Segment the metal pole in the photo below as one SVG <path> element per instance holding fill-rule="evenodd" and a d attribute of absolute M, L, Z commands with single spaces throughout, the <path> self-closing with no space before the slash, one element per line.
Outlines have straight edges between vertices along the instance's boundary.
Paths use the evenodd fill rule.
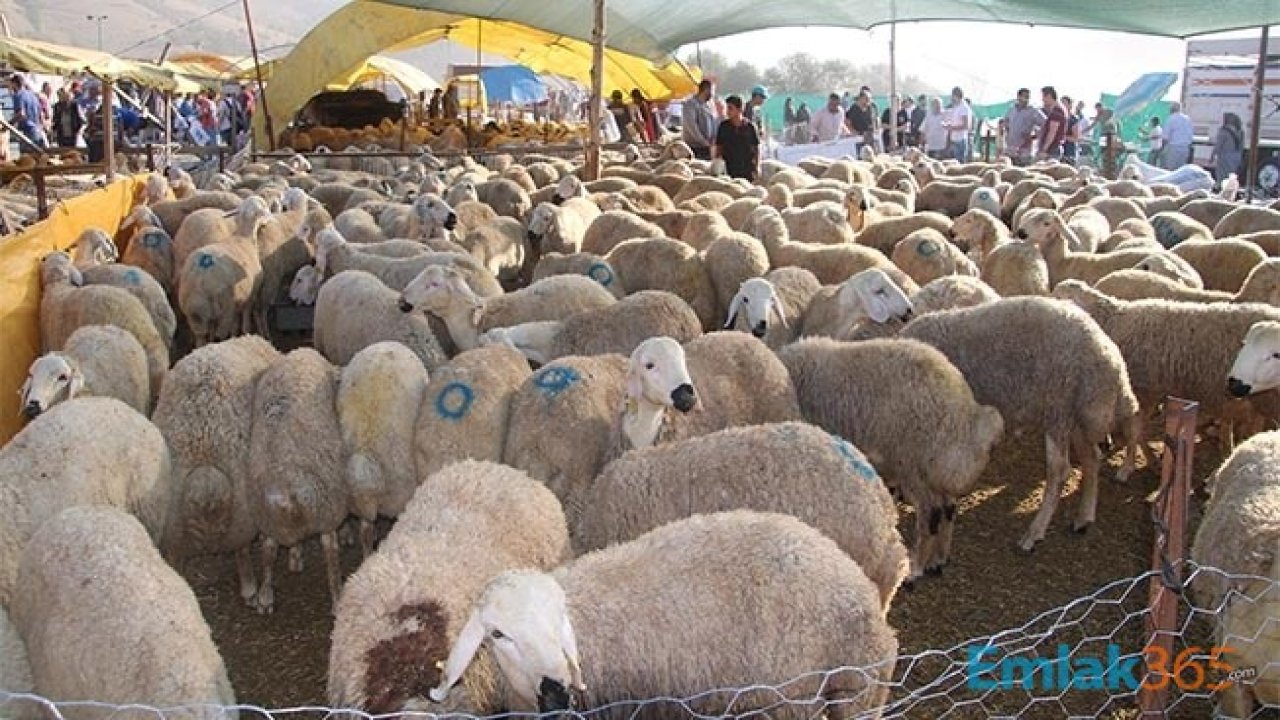
<path fill-rule="evenodd" d="M 113 103 L 113 82 L 103 77 L 102 82 L 102 103 L 101 110 L 103 118 L 104 144 L 103 143 L 106 182 L 110 182 L 114 180 L 116 172 L 115 163 L 115 129 Z"/>
<path fill-rule="evenodd" d="M 1250 130 L 1250 144 L 1247 170 L 1246 193 L 1250 193 L 1254 187 L 1257 175 L 1258 165 L 1260 130 L 1262 114 L 1262 107 L 1268 59 L 1269 26 L 1262 26 L 1252 101 L 1252 118 Z"/>
<path fill-rule="evenodd" d="M 890 123 L 890 134 L 889 141 L 886 145 L 886 152 L 896 148 L 898 131 L 898 108 L 894 106 L 894 99 L 897 94 L 896 77 L 896 22 L 890 24 L 889 57 L 889 84 L 890 94 L 889 101 Z"/>
<path fill-rule="evenodd" d="M 592 85 L 588 117 L 589 124 L 586 147 L 584 175 L 586 180 L 595 180 L 600 176 L 601 154 L 600 128 L 602 113 L 602 101 L 605 37 L 605 12 L 606 0 L 594 0 L 594 24 L 592 37 L 593 53 L 593 60 L 591 80 Z"/>
<path fill-rule="evenodd" d="M 269 111 L 268 103 L 264 85 L 262 70 L 253 27 L 249 0 L 242 0 L 248 34 L 253 55 L 258 91 L 258 99 L 264 119 L 269 149 L 273 151 L 276 149 L 276 139 L 271 115 Z"/>

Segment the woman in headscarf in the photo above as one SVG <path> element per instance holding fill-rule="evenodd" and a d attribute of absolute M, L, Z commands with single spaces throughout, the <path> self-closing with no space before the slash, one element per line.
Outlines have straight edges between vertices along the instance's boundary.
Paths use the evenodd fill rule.
<path fill-rule="evenodd" d="M 1240 174 L 1243 157 L 1243 134 L 1241 118 L 1234 113 L 1228 112 L 1223 115 L 1222 126 L 1218 129 L 1214 142 L 1210 161 L 1215 167 L 1216 178 L 1220 181 L 1225 179 L 1232 173 Z"/>

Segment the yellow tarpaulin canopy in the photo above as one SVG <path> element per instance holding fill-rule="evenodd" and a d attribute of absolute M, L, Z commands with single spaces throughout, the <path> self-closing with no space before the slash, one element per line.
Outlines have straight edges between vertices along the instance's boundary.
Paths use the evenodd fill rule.
<path fill-rule="evenodd" d="M 490 53 L 506 56 L 538 73 L 555 73 L 590 85 L 591 44 L 508 21 L 492 21 L 433 11 L 415 10 L 367 0 L 356 0 L 344 6 L 313 28 L 294 48 L 290 54 L 274 64 L 266 96 L 275 132 L 279 133 L 306 101 L 334 80 L 352 75 L 374 54 L 399 51 L 446 39 Z M 620 52 L 606 49 L 603 91 L 640 89 L 647 97 L 659 100 L 691 94 L 695 89 L 698 76 L 674 60 L 661 65 Z M 267 146 L 263 112 L 255 115 L 255 137 L 261 148 Z"/>
<path fill-rule="evenodd" d="M 199 84 L 172 69 L 145 62 L 118 58 L 106 53 L 28 39 L 0 37 L 0 59 L 21 71 L 57 75 L 67 75 L 87 71 L 110 80 L 128 80 L 154 89 L 182 92 L 194 92 L 200 88 Z"/>
<path fill-rule="evenodd" d="M 0 344 L 0 445 L 9 440 L 24 424 L 18 401 L 18 393 L 40 348 L 39 311 L 40 294 L 39 261 L 47 252 L 70 249 L 81 232 L 90 227 L 99 228 L 114 236 L 140 196 L 144 186 L 143 176 L 123 179 L 104 188 L 60 203 L 52 209 L 49 217 L 17 235 L 0 240 L 0 336 L 3 340 Z"/>
<path fill-rule="evenodd" d="M 441 85 L 425 72 L 408 63 L 384 56 L 374 56 L 366 61 L 364 65 L 351 74 L 330 82 L 326 88 L 332 90 L 345 90 L 364 83 L 385 78 L 395 82 L 404 90 L 407 96 L 413 97 L 422 92 L 430 92 Z"/>

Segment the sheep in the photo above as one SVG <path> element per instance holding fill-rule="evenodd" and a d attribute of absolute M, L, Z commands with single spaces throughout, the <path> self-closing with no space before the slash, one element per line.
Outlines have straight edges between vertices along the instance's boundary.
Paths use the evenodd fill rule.
<path fill-rule="evenodd" d="M 327 278 L 348 270 L 358 270 L 373 275 L 391 290 L 401 291 L 429 265 L 452 265 L 464 273 L 472 290 L 484 298 L 502 294 L 501 284 L 473 257 L 467 253 L 431 252 L 405 258 L 388 258 L 362 254 L 355 245 L 349 244 L 335 229 L 327 228 L 317 234 L 316 265 Z"/>
<path fill-rule="evenodd" d="M 309 193 L 312 198 L 321 205 L 332 216 L 336 218 L 346 210 L 357 207 L 364 202 L 376 202 L 385 199 L 380 193 L 366 188 L 360 188 L 344 182 L 325 182 L 312 189 Z"/>
<path fill-rule="evenodd" d="M 1107 219 L 1112 228 L 1119 228 L 1125 220 L 1131 220 L 1147 221 L 1147 216 L 1139 205 L 1131 199 L 1126 197 L 1118 197 L 1104 196 L 1089 201 L 1088 206 L 1103 214 Z"/>
<path fill-rule="evenodd" d="M 9 607 L 17 594 L 20 556 L 38 528 L 66 508 L 84 505 L 107 505 L 134 514 L 154 539 L 166 528 L 168 504 L 177 486 L 171 483 L 170 455 L 159 431 L 145 417 L 115 398 L 79 398 L 61 403 L 37 417 L 0 449 L 0 476 L 6 480 L 0 506 L 0 606 Z"/>
<path fill-rule="evenodd" d="M 424 695 L 444 678 L 443 668 L 452 644 L 463 630 L 471 606 L 491 578 L 506 569 L 527 568 L 549 569 L 572 557 L 563 512 L 548 489 L 516 469 L 487 462 L 465 461 L 449 466 L 425 479 L 376 553 L 366 560 L 347 581 L 337 605 L 328 666 L 327 699 L 331 707 L 356 709 L 376 714 L 401 712 L 425 701 Z M 456 707 L 466 707 L 485 715 L 499 712 L 504 704 L 497 694 L 498 671 L 491 661 L 481 658 L 465 672 L 450 704 L 433 710 L 445 713 Z"/>
<path fill-rule="evenodd" d="M 780 212 L 790 238 L 797 241 L 818 244 L 836 244 L 853 243 L 854 233 L 849 224 L 845 209 L 840 203 L 823 201 L 802 209 L 788 208 Z"/>
<path fill-rule="evenodd" d="M 270 208 L 261 197 L 251 196 L 244 199 L 233 211 L 225 212 L 208 209 L 197 211 L 187 218 L 173 236 L 174 252 L 174 268 L 179 275 L 175 275 L 174 285 L 180 287 L 180 274 L 191 254 L 205 247 L 220 244 L 230 237 L 255 238 L 258 227 L 271 216 Z"/>
<path fill-rule="evenodd" d="M 223 662 L 191 588 L 160 556 L 142 523 L 116 507 L 70 507 L 41 525 L 34 533 L 22 558 L 12 609 L 14 622 L 24 636 L 36 692 L 56 703 L 80 701 L 165 708 L 186 708 L 165 715 L 187 718 L 236 718 L 235 699 Z M 153 714 L 139 709 L 132 712 L 65 708 L 66 717 L 142 717 Z M 68 648 L 75 648 L 74 660 L 68 658 Z"/>
<path fill-rule="evenodd" d="M 1160 244 L 1166 248 L 1170 248 L 1186 241 L 1211 241 L 1215 239 L 1212 231 L 1205 225 L 1179 212 L 1160 212 L 1151 216 L 1149 221 L 1155 232 L 1155 237 Z"/>
<path fill-rule="evenodd" d="M 1187 261 L 1176 255 L 1165 252 L 1159 252 L 1149 256 L 1134 266 L 1134 269 L 1149 272 L 1168 278 L 1193 289 L 1203 289 L 1203 281 L 1199 274 Z"/>
<path fill-rule="evenodd" d="M 526 323 L 563 320 L 576 314 L 610 306 L 616 301 L 611 293 L 592 279 L 579 275 L 564 275 L 551 277 L 512 293 L 492 298 L 480 298 L 468 287 L 462 274 L 452 267 L 428 266 L 400 295 L 398 306 L 404 312 L 424 311 L 441 319 L 447 327 L 453 343 L 462 351 L 478 347 L 480 335 L 495 328 L 515 326 Z"/>
<path fill-rule="evenodd" d="M 173 281 L 175 273 L 173 239 L 154 220 L 155 224 L 139 224 L 138 228 L 125 248 L 120 260 L 121 264 L 139 268 L 148 274 L 160 284 L 167 296 L 172 296 L 174 288 Z"/>
<path fill-rule="evenodd" d="M 414 465 L 418 478 L 424 478 L 455 462 L 469 459 L 499 462 L 502 458 L 507 432 L 510 402 L 513 396 L 531 374 L 528 364 L 519 352 L 509 347 L 494 346 L 462 352 L 434 372 L 424 392 L 416 424 L 412 428 L 414 435 Z"/>
<path fill-rule="evenodd" d="M 11 621 L 8 613 L 4 608 L 0 608 L 0 687 L 6 688 L 7 693 L 29 693 L 34 691 L 30 665 L 23 639 Z M 14 711 L 13 700 L 6 703 L 10 713 Z"/>
<path fill-rule="evenodd" d="M 523 221 L 533 208 L 528 192 L 512 181 L 505 178 L 497 178 L 475 184 L 475 190 L 479 201 L 489 206 L 499 215 Z"/>
<path fill-rule="evenodd" d="M 1268 208 L 1242 205 L 1237 207 L 1221 219 L 1213 228 L 1213 236 L 1219 238 L 1226 238 L 1256 232 L 1270 230 L 1280 230 L 1280 211 Z"/>
<path fill-rule="evenodd" d="M 344 476 L 346 454 L 335 401 L 338 377 L 336 369 L 316 351 L 303 347 L 275 360 L 259 377 L 254 394 L 246 492 L 251 518 L 262 536 L 261 581 L 250 605 L 260 613 L 271 613 L 274 608 L 273 573 L 278 547 L 294 548 L 314 534 L 320 536 L 331 599 L 336 602 L 341 586 L 336 531 L 348 514 L 348 494 Z"/>
<path fill-rule="evenodd" d="M 77 328 L 93 325 L 112 325 L 132 334 L 146 353 L 150 402 L 154 401 L 169 365 L 169 350 L 142 303 L 127 291 L 113 286 L 83 286 L 83 278 L 65 253 L 52 253 L 41 260 L 41 278 L 40 321 L 41 351 L 45 353 L 62 349 Z"/>
<path fill-rule="evenodd" d="M 695 249 L 685 243 L 664 238 L 626 240 L 619 244 L 605 256 L 606 260 L 617 272 L 623 288 L 628 295 L 645 290 L 662 290 L 672 292 L 686 301 L 698 316 L 704 330 L 716 328 L 718 319 L 716 290 L 704 262 Z"/>
<path fill-rule="evenodd" d="M 837 286 L 827 286 L 815 294 L 805 315 L 800 333 L 800 337 L 813 336 L 837 337 L 865 317 L 876 323 L 882 324 L 894 319 L 904 321 L 910 318 L 912 309 L 907 293 L 882 270 L 874 268 L 859 273 Z"/>
<path fill-rule="evenodd" d="M 964 307 L 970 307 L 996 301 L 1001 297 L 993 288 L 978 278 L 960 275 L 953 275 L 939 278 L 927 283 L 909 297 L 914 315 L 919 315 Z"/>
<path fill-rule="evenodd" d="M 656 225 L 629 212 L 614 210 L 610 210 L 600 214 L 591 221 L 582 237 L 581 248 L 583 252 L 599 255 L 605 255 L 615 246 L 622 241 L 639 238 L 661 238 L 667 234 Z"/>
<path fill-rule="evenodd" d="M 1009 227 L 1014 230 L 1021 228 L 1026 216 L 1036 210 L 1050 210 L 1055 211 L 1059 210 L 1059 197 L 1049 190 L 1041 188 L 1034 191 L 1016 208 L 1009 222 Z M 1093 251 L 1083 239 L 1077 236 L 1078 243 L 1072 245 L 1070 249 L 1079 252 Z"/>
<path fill-rule="evenodd" d="M 966 212 L 976 209 L 982 210 L 995 217 L 1001 216 L 1001 202 L 999 193 L 993 188 L 983 186 L 976 188 L 971 193 L 968 203 Z"/>
<path fill-rule="evenodd" d="M 1082 493 L 1074 529 L 1081 532 L 1095 520 L 1099 461 L 1095 447 L 1115 428 L 1122 426 L 1137 414 L 1138 404 L 1119 348 L 1086 313 L 1065 303 L 1043 298 L 1008 298 L 989 304 L 920 316 L 902 330 L 899 337 L 923 341 L 939 349 L 964 374 L 978 403 L 995 407 L 1004 419 L 1006 432 L 1030 430 L 1044 434 L 1049 478 L 1039 512 L 1017 546 L 1028 553 L 1045 535 L 1070 470 L 1069 450 L 1077 456 L 1082 470 Z M 1045 387 L 1060 388 L 1060 392 L 1045 394 Z"/>
<path fill-rule="evenodd" d="M 913 232 L 896 245 L 891 256 L 891 261 L 917 284 L 922 285 L 940 277 L 955 275 L 977 276 L 979 271 L 976 265 L 956 246 L 947 241 L 947 238 L 935 230 L 927 228 Z"/>
<path fill-rule="evenodd" d="M 666 335 L 684 343 L 701 335 L 701 322 L 688 304 L 672 293 L 661 291 L 639 291 L 613 304 L 596 310 L 577 314 L 561 322 L 537 322 L 493 330 L 480 337 L 480 344 L 507 344 L 518 348 L 533 361 L 544 364 L 556 358 L 572 355 L 594 355 L 608 353 L 629 353 L 649 336 Z"/>
<path fill-rule="evenodd" d="M 915 231 L 926 228 L 931 228 L 948 236 L 953 221 L 946 216 L 935 212 L 918 212 L 909 216 L 898 218 L 886 218 L 875 224 L 871 225 L 856 235 L 854 240 L 857 244 L 875 249 L 887 255 L 892 252 L 897 243 Z"/>
<path fill-rule="evenodd" d="M 356 270 L 346 270 L 323 282 L 316 297 L 314 321 L 314 347 L 331 362 L 337 365 L 346 365 L 361 349 L 382 341 L 395 341 L 407 346 L 430 372 L 446 360 L 445 352 L 425 317 L 403 313 L 397 307 L 399 293 L 387 287 L 372 274 Z"/>
<path fill-rule="evenodd" d="M 639 344 L 629 357 L 624 395 L 606 461 L 620 456 L 626 451 L 710 433 L 727 427 L 800 419 L 795 393 L 784 367 L 760 340 L 740 333 L 719 332 L 694 339 L 683 347 L 673 338 L 658 336 Z"/>
<path fill-rule="evenodd" d="M 132 335 L 115 326 L 91 325 L 78 328 L 68 339 L 62 350 L 45 354 L 33 362 L 20 392 L 22 411 L 27 418 L 33 419 L 60 402 L 80 396 L 115 397 L 145 416 L 150 410 L 151 391 L 147 371 L 147 353 Z"/>
<path fill-rule="evenodd" d="M 974 261 L 980 264 L 997 246 L 1010 241 L 1010 232 L 997 215 L 980 208 L 972 208 L 962 215 L 955 219 L 948 234 L 949 238 Z"/>
<path fill-rule="evenodd" d="M 878 608 L 876 591 L 867 574 L 826 536 L 791 516 L 740 511 L 697 516 L 657 529 L 630 542 L 587 555 L 550 575 L 533 569 L 502 572 L 487 585 L 452 649 L 440 684 L 429 695 L 434 702 L 453 700 L 459 693 L 450 689 L 468 670 L 487 637 L 500 638 L 487 644 L 504 676 L 505 706 L 521 711 L 560 711 L 574 708 L 571 691 L 576 691 L 589 714 L 615 718 L 691 712 L 704 717 L 767 710 L 779 718 L 812 717 L 826 710 L 840 720 L 877 709 L 886 701 L 897 648 L 897 639 Z M 741 577 L 755 578 L 750 603 L 725 603 Z M 782 697 L 775 690 L 707 692 L 709 688 L 743 688 L 758 683 L 786 683 Z M 681 699 L 638 709 L 635 698 Z M 486 706 L 471 702 L 465 710 L 484 715 Z M 825 671 L 834 667 L 852 668 L 829 675 Z"/>
<path fill-rule="evenodd" d="M 1189 202 L 1180 209 L 1181 213 L 1203 225 L 1209 228 L 1215 228 L 1220 221 L 1228 214 L 1240 206 L 1233 202 L 1218 198 L 1206 198 Z"/>
<path fill-rule="evenodd" d="M 556 253 L 550 253 L 542 256 L 535 267 L 530 282 L 532 283 L 552 276 L 572 274 L 585 275 L 598 283 L 606 289 L 617 299 L 625 298 L 625 291 L 617 276 L 616 270 L 601 256 L 584 252 L 567 255 Z"/>
<path fill-rule="evenodd" d="M 1096 252 L 1102 242 L 1108 238 L 1111 232 L 1111 227 L 1105 216 L 1096 210 L 1086 206 L 1081 206 L 1061 213 L 1069 226 L 1073 231 L 1080 244 L 1078 248 L 1074 247 L 1071 249 L 1083 252 Z"/>
<path fill-rule="evenodd" d="M 1144 270 L 1128 269 L 1110 273 L 1097 281 L 1093 286 L 1100 293 L 1121 300 L 1161 299 L 1184 302 L 1230 302 L 1237 296 L 1227 293 L 1193 288 L 1167 276 Z"/>
<path fill-rule="evenodd" d="M 841 436 L 865 453 L 870 464 L 915 507 L 916 531 L 909 581 L 928 573 L 940 573 L 948 560 L 957 500 L 972 490 L 988 462 L 990 450 L 1003 433 L 1003 420 L 997 409 L 977 403 L 962 374 L 936 349 L 912 340 L 877 340 L 844 344 L 824 337 L 802 340 L 778 352 L 793 381 L 805 419 L 829 432 Z M 915 437 L 925 427 L 925 437 Z"/>
<path fill-rule="evenodd" d="M 1280 654 L 1276 627 L 1277 583 L 1280 579 L 1280 478 L 1275 471 L 1280 433 L 1273 431 L 1259 434 L 1240 445 L 1213 475 L 1212 497 L 1195 536 L 1191 556 L 1201 568 L 1191 589 L 1199 597 L 1201 606 L 1220 613 L 1215 635 L 1218 645 L 1236 648 L 1230 655 L 1234 667 L 1254 667 L 1258 674 L 1248 682 L 1233 682 L 1220 694 L 1220 711 L 1235 718 L 1252 717 L 1255 701 L 1272 706 L 1280 704 L 1280 680 L 1275 660 Z"/>
<path fill-rule="evenodd" d="M 772 349 L 777 349 L 794 340 L 800 328 L 803 317 L 812 299 L 822 287 L 815 276 L 804 268 L 784 267 L 769 272 L 762 278 L 753 278 L 743 282 L 738 293 L 730 303 L 724 328 L 748 330 Z M 774 323 L 769 319 L 776 315 L 780 322 Z"/>
<path fill-rule="evenodd" d="M 721 213 L 711 211 L 694 212 L 690 217 L 682 233 L 678 239 L 692 247 L 700 253 L 705 251 L 708 246 L 717 239 L 730 236 L 733 230 Z"/>
<path fill-rule="evenodd" d="M 532 249 L 526 241 L 525 226 L 512 218 L 500 217 L 489 223 L 472 229 L 458 240 L 458 245 L 471 255 L 492 275 L 500 281 L 514 282 L 519 278 L 522 269 L 527 263 L 530 273 L 535 261 Z"/>
<path fill-rule="evenodd" d="M 541 203 L 533 211 L 528 220 L 528 238 L 534 253 L 550 252 L 571 253 L 581 251 L 586 230 L 600 214 L 599 208 L 589 200 L 582 198 L 571 198 L 560 205 Z"/>
<path fill-rule="evenodd" d="M 916 197 L 916 210 L 921 211 L 932 211 L 941 213 L 952 218 L 962 215 L 968 208 L 970 198 L 975 190 L 982 186 L 981 182 L 964 181 L 957 179 L 935 180 L 924 183 Z"/>
<path fill-rule="evenodd" d="M 1177 245 L 1170 252 L 1188 262 L 1202 276 L 1204 289 L 1233 293 L 1238 291 L 1249 274 L 1256 266 L 1268 258 L 1256 244 L 1236 239 L 1220 239 L 1207 241 L 1190 240 Z"/>
<path fill-rule="evenodd" d="M 334 229 L 350 242 L 361 245 L 381 242 L 387 240 L 388 236 L 379 226 L 377 222 L 369 212 L 362 208 L 352 208 L 337 215 L 333 220 Z"/>
<path fill-rule="evenodd" d="M 79 235 L 71 253 L 74 265 L 82 271 L 88 267 L 115 262 L 119 256 L 118 248 L 105 231 L 97 228 L 88 228 Z"/>
<path fill-rule="evenodd" d="M 219 215 L 236 209 L 242 203 L 242 198 L 232 192 L 218 191 L 216 192 L 200 192 L 188 198 L 160 203 L 150 206 L 150 210 L 160 222 L 160 226 L 172 237 L 176 236 L 188 217 L 206 208 L 210 213 Z"/>
<path fill-rule="evenodd" d="M 1034 242 L 1042 251 L 1048 270 L 1050 289 L 1066 279 L 1075 279 L 1090 283 L 1095 282 L 1111 272 L 1132 267 L 1146 258 L 1150 253 L 1144 250 L 1118 251 L 1101 255 L 1088 252 L 1075 252 L 1068 249 L 1072 245 L 1081 245 L 1073 230 L 1055 210 L 1036 210 L 1026 216 L 1022 226 L 1017 231 L 1017 238 Z"/>
<path fill-rule="evenodd" d="M 188 256 L 180 269 L 177 281 L 179 307 L 190 328 L 195 346 L 228 339 L 238 334 L 250 332 L 254 327 L 254 300 L 260 287 L 262 266 L 253 239 L 239 237 L 203 247 Z"/>
<path fill-rule="evenodd" d="M 762 244 L 751 236 L 744 233 L 734 233 L 715 241 L 705 250 L 703 261 L 717 296 L 717 318 L 724 317 L 735 298 L 741 284 L 748 279 L 762 276 L 769 271 L 770 265 L 768 254 Z"/>
<path fill-rule="evenodd" d="M 837 245 L 821 245 L 790 241 L 786 227 L 777 211 L 769 207 L 762 207 L 754 211 L 746 226 L 746 232 L 760 240 L 769 256 L 772 268 L 793 267 L 806 269 L 815 275 L 820 282 L 829 285 L 839 284 L 861 271 L 871 268 L 878 267 L 888 272 L 901 274 L 883 253 L 872 248 L 849 244 Z"/>
<path fill-rule="evenodd" d="M 373 551 L 374 522 L 379 515 L 393 518 L 399 515 L 417 487 L 419 475 L 415 474 L 413 461 L 415 426 L 429 376 L 416 354 L 398 342 L 380 342 L 361 349 L 341 371 L 335 402 L 347 459 L 346 476 L 352 511 L 359 519 L 361 548 L 365 558 Z"/>

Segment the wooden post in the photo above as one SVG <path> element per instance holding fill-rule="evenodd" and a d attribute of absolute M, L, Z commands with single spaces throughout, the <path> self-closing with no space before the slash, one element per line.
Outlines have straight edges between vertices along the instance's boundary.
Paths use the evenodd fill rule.
<path fill-rule="evenodd" d="M 40 172 L 40 168 L 33 168 L 32 176 L 35 186 L 37 202 L 37 216 L 39 220 L 45 220 L 48 216 L 48 209 L 47 186 L 45 174 Z"/>
<path fill-rule="evenodd" d="M 1178 631 L 1178 615 L 1179 597 L 1184 591 L 1182 583 L 1186 546 L 1187 503 L 1190 495 L 1198 404 L 1169 396 L 1166 400 L 1165 446 L 1163 457 L 1161 485 L 1153 513 L 1156 518 L 1156 537 L 1153 545 L 1152 564 L 1153 575 L 1149 590 L 1149 614 L 1146 621 L 1146 648 L 1160 647 L 1166 658 L 1174 658 L 1174 637 Z M 1138 701 L 1142 717 L 1163 717 L 1168 703 L 1169 682 L 1147 681 L 1152 671 L 1149 667 L 1144 682 L 1138 693 Z M 1170 663 L 1162 663 L 1167 673 Z M 1152 655 L 1144 653 L 1149 662 Z M 1163 689 L 1152 689 L 1156 684 Z"/>
<path fill-rule="evenodd" d="M 116 174 L 115 161 L 115 129 L 113 99 L 113 82 L 103 77 L 102 82 L 102 104 L 101 108 L 104 135 L 103 146 L 106 182 L 113 182 Z"/>
<path fill-rule="evenodd" d="M 604 57 L 606 30 L 605 20 L 606 0 L 593 0 L 594 8 L 594 24 L 592 36 L 593 60 L 591 79 L 592 83 L 588 119 L 589 126 L 585 148 L 585 160 L 584 177 L 588 180 L 594 180 L 599 178 L 601 167 L 601 145 L 600 128 L 603 108 L 602 104 Z"/>
<path fill-rule="evenodd" d="M 163 97 L 164 121 L 164 135 L 165 153 L 164 158 L 166 167 L 172 163 L 173 152 L 172 148 L 173 140 L 173 134 L 172 117 L 173 113 L 172 96 L 172 92 L 166 91 Z"/>
<path fill-rule="evenodd" d="M 894 106 L 894 99 L 897 93 L 896 76 L 896 21 L 890 24 L 889 59 L 889 70 L 890 74 L 889 83 L 890 94 L 889 98 L 890 122 L 890 131 L 889 140 L 885 148 L 886 152 L 896 148 L 898 131 L 898 108 Z"/>
<path fill-rule="evenodd" d="M 262 70 L 252 22 L 249 0 L 242 0 L 248 34 L 255 67 L 256 81 L 258 92 L 258 102 L 261 106 L 260 110 L 263 114 L 269 149 L 275 151 L 277 140 L 275 134 L 264 85 Z"/>
<path fill-rule="evenodd" d="M 1268 58 L 1269 26 L 1264 25 L 1261 29 L 1261 34 L 1252 99 L 1252 116 L 1250 132 L 1250 142 L 1247 169 L 1247 177 L 1245 185 L 1246 197 L 1252 197 L 1251 193 L 1256 181 L 1258 168 L 1260 129 L 1262 116 L 1262 107 Z"/>

